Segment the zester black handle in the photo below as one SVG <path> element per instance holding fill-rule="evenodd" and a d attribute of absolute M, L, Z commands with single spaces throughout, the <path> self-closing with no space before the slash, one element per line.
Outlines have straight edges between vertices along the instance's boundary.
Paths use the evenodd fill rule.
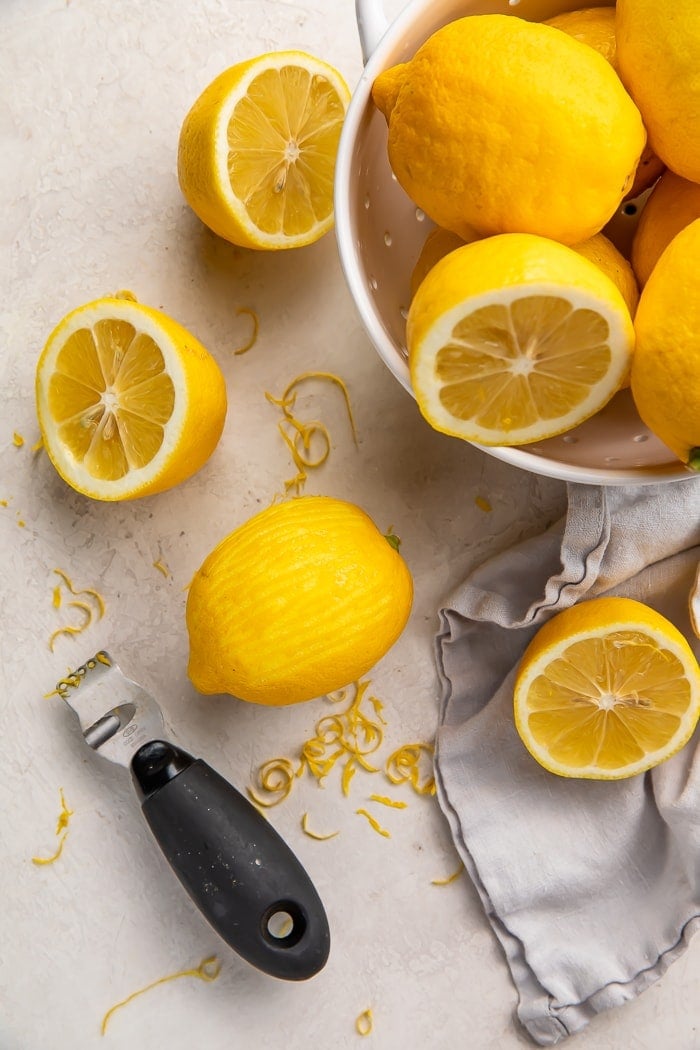
<path fill-rule="evenodd" d="M 309 877 L 293 852 L 266 819 L 227 781 L 204 762 L 163 741 L 153 741 L 139 748 L 131 761 L 132 774 L 142 801 L 143 814 L 169 863 L 194 902 L 228 945 L 255 967 L 277 978 L 302 981 L 315 975 L 326 963 L 330 944 L 329 928 L 323 905 Z"/>

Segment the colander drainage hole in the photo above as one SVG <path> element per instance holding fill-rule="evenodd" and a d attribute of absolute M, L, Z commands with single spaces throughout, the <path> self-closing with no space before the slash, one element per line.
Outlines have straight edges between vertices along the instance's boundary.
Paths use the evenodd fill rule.
<path fill-rule="evenodd" d="M 364 199 L 364 206 L 367 211 L 370 207 L 370 198 L 368 194 L 367 194 Z"/>
<path fill-rule="evenodd" d="M 405 320 L 406 320 L 408 316 L 408 310 L 405 306 L 401 306 L 400 309 L 400 315 L 404 321 Z"/>
<path fill-rule="evenodd" d="M 376 278 L 377 277 L 371 276 L 369 278 L 369 284 L 373 291 L 376 291 L 378 287 L 378 282 Z"/>
<path fill-rule="evenodd" d="M 509 0 L 509 6 L 517 6 L 520 2 L 520 0 Z"/>
<path fill-rule="evenodd" d="M 569 434 L 567 434 L 562 437 L 562 442 L 569 444 L 574 444 L 578 443 L 579 438 Z"/>
<path fill-rule="evenodd" d="M 415 213 L 416 220 L 419 222 L 423 222 L 425 219 L 425 213 L 421 208 L 416 208 Z"/>
<path fill-rule="evenodd" d="M 647 441 L 650 435 L 643 433 L 634 436 L 632 440 L 636 443 L 641 443 Z"/>
<path fill-rule="evenodd" d="M 608 456 L 604 457 L 604 459 L 605 464 L 610 464 L 615 463 L 619 461 L 618 457 L 612 456 Z"/>
<path fill-rule="evenodd" d="M 393 243 L 391 234 L 387 231 L 384 235 L 384 242 L 387 247 L 390 247 Z"/>
<path fill-rule="evenodd" d="M 637 205 L 633 203 L 629 203 L 623 206 L 623 211 L 624 215 L 628 216 L 632 216 L 636 215 L 637 211 Z"/>

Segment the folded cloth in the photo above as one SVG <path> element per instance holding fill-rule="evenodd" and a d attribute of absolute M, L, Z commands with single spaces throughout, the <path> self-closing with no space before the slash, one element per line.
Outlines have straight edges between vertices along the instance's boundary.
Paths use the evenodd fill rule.
<path fill-rule="evenodd" d="M 442 692 L 435 762 L 438 798 L 450 824 L 456 847 L 479 893 L 487 915 L 504 950 L 519 999 L 517 1015 L 537 1044 L 552 1045 L 586 1025 L 596 1013 L 631 999 L 655 981 L 683 951 L 700 922 L 700 728 L 680 753 L 643 775 L 612 782 L 561 778 L 546 771 L 528 754 L 515 729 L 512 714 L 513 687 L 519 657 L 538 628 L 551 615 L 577 601 L 605 594 L 625 595 L 646 602 L 673 621 L 700 653 L 689 619 L 688 602 L 700 556 L 700 479 L 643 487 L 569 486 L 567 515 L 544 533 L 486 562 L 452 593 L 441 612 L 436 654 Z"/>

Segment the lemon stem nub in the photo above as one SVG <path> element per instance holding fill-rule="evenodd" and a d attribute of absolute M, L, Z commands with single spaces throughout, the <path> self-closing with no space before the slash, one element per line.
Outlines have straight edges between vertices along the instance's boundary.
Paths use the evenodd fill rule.
<path fill-rule="evenodd" d="M 693 470 L 700 472 L 700 446 L 695 446 L 690 452 L 688 460 L 688 467 Z"/>
<path fill-rule="evenodd" d="M 401 541 L 399 537 L 394 534 L 390 531 L 390 532 L 384 535 L 384 537 L 392 548 L 399 552 Z"/>

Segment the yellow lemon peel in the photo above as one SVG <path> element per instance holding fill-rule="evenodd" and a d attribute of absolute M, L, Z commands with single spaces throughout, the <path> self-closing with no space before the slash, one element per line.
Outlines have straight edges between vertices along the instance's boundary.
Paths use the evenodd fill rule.
<path fill-rule="evenodd" d="M 435 749 L 430 745 L 419 743 L 412 743 L 404 745 L 395 751 L 387 760 L 385 768 L 385 775 L 392 783 L 397 784 L 409 783 L 416 792 L 421 795 L 434 795 L 436 790 L 434 778 L 432 773 L 421 781 L 421 757 L 430 756 L 431 760 Z"/>
<path fill-rule="evenodd" d="M 370 795 L 370 800 L 389 807 L 400 809 L 407 808 L 408 805 L 405 801 L 395 800 L 388 797 L 375 794 Z"/>
<path fill-rule="evenodd" d="M 109 1021 L 117 1010 L 131 1002 L 136 998 L 162 984 L 184 977 L 193 977 L 208 982 L 214 981 L 219 975 L 221 970 L 221 963 L 216 956 L 211 956 L 202 960 L 197 968 L 191 969 L 185 969 L 158 979 L 131 994 L 111 1007 L 104 1015 L 101 1026 L 101 1034 L 104 1035 Z"/>
<path fill-rule="evenodd" d="M 20 448 L 24 446 L 25 440 L 23 436 L 19 433 L 15 431 L 13 434 L 13 443 L 15 447 Z"/>
<path fill-rule="evenodd" d="M 255 311 L 246 307 L 241 307 L 236 310 L 236 315 L 247 315 L 251 317 L 253 326 L 251 335 L 246 343 L 234 350 L 234 355 L 240 355 L 245 353 L 253 347 L 257 341 L 259 329 L 259 318 Z"/>
<path fill-rule="evenodd" d="M 306 424 L 295 417 L 293 410 L 296 402 L 297 392 L 296 388 L 302 383 L 312 379 L 330 382 L 339 388 L 343 396 L 350 424 L 354 445 L 358 445 L 357 431 L 347 386 L 341 378 L 331 372 L 309 371 L 300 374 L 291 381 L 279 398 L 266 391 L 265 395 L 268 400 L 282 410 L 283 418 L 278 425 L 279 432 L 288 448 L 297 472 L 292 478 L 284 480 L 285 494 L 294 489 L 296 494 L 300 495 L 308 478 L 307 470 L 316 469 L 326 462 L 330 454 L 331 444 L 329 431 L 323 422 L 315 421 Z M 317 449 L 315 455 L 311 452 L 313 443 Z M 317 447 L 320 439 L 321 449 Z"/>
<path fill-rule="evenodd" d="M 33 863 L 38 866 L 43 866 L 51 864 L 58 860 L 62 853 L 64 844 L 68 833 L 68 825 L 71 817 L 75 812 L 68 808 L 65 799 L 63 789 L 59 789 L 61 808 L 57 821 L 55 833 L 57 836 L 61 835 L 56 851 L 48 857 L 40 857 L 36 856 L 31 858 Z"/>
<path fill-rule="evenodd" d="M 61 585 L 65 586 L 70 593 L 77 597 L 84 595 L 90 598 L 96 607 L 98 619 L 103 618 L 105 611 L 105 602 L 100 593 L 91 588 L 76 589 L 72 580 L 64 570 L 56 568 L 52 571 L 59 576 L 62 583 L 53 588 L 53 594 L 52 603 L 54 608 L 60 608 L 62 603 Z M 71 636 L 81 633 L 89 626 L 93 619 L 94 613 L 93 606 L 84 601 L 77 600 L 66 603 L 70 607 L 77 608 L 87 617 L 82 624 L 74 625 L 65 625 L 55 630 L 50 636 L 48 642 L 49 648 L 53 653 L 56 639 L 62 635 Z"/>
<path fill-rule="evenodd" d="M 32 445 L 30 450 L 33 455 L 44 449 L 44 445 L 43 438 L 40 438 Z"/>
<path fill-rule="evenodd" d="M 444 878 L 436 878 L 431 880 L 431 885 L 441 886 L 445 886 L 450 884 L 458 879 L 464 871 L 464 867 L 463 863 L 460 863 L 459 867 L 450 875 Z"/>
<path fill-rule="evenodd" d="M 279 804 L 287 798 L 291 791 L 295 774 L 294 768 L 290 760 L 285 758 L 274 758 L 263 764 L 258 771 L 258 777 L 261 788 L 268 793 L 279 796 L 273 799 L 262 799 L 250 786 L 247 790 L 249 796 L 253 802 L 260 806 L 268 808 Z"/>
<path fill-rule="evenodd" d="M 372 1010 L 369 1008 L 365 1010 L 356 1018 L 355 1025 L 356 1030 L 359 1035 L 364 1037 L 369 1035 L 372 1031 L 373 1027 L 373 1017 Z"/>
<path fill-rule="evenodd" d="M 481 510 L 487 513 L 492 512 L 492 506 L 490 502 L 483 497 L 477 496 L 474 501 L 476 506 Z"/>
<path fill-rule="evenodd" d="M 159 559 L 152 563 L 154 568 L 156 568 L 163 576 L 167 578 L 171 575 L 169 570 L 166 564 L 159 558 Z"/>
<path fill-rule="evenodd" d="M 389 831 L 381 826 L 377 820 L 364 808 L 360 808 L 356 810 L 357 814 L 365 817 L 372 828 L 380 835 L 386 838 L 390 838 L 391 836 Z"/>
<path fill-rule="evenodd" d="M 305 812 L 302 817 L 301 826 L 305 834 L 314 839 L 320 841 L 325 841 L 334 838 L 339 834 L 339 830 L 324 834 L 319 833 L 312 830 L 308 827 L 308 813 Z"/>

